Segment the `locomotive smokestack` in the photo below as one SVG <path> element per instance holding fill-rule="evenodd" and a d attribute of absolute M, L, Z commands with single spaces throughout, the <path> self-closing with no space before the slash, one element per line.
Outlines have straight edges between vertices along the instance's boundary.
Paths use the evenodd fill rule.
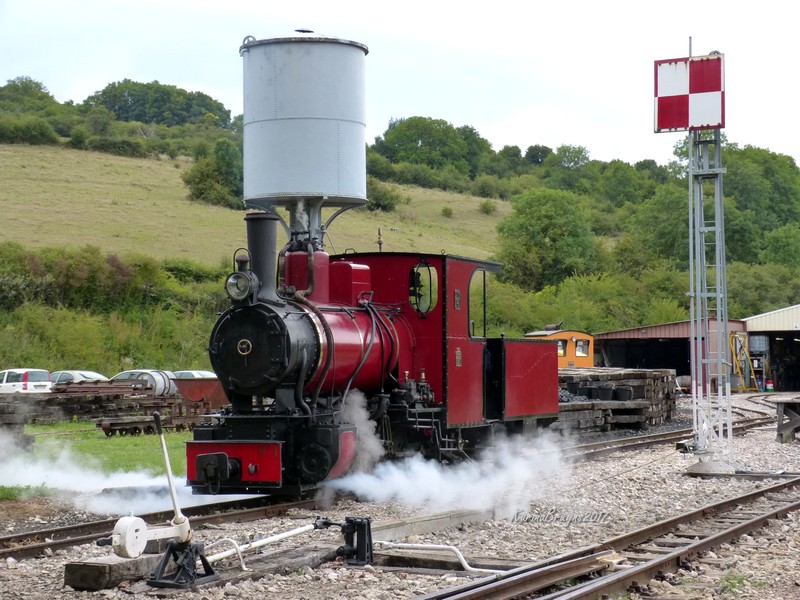
<path fill-rule="evenodd" d="M 245 215 L 248 247 L 252 258 L 251 270 L 258 278 L 261 284 L 258 294 L 258 300 L 277 303 L 284 302 L 278 297 L 275 286 L 276 264 L 277 225 L 279 219 L 276 215 L 264 212 L 252 212 Z"/>

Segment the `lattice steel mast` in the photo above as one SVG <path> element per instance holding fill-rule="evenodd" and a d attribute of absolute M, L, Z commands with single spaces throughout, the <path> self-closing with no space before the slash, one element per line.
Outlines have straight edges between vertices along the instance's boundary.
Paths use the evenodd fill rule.
<path fill-rule="evenodd" d="M 735 470 L 733 459 L 730 373 L 731 363 L 729 354 L 724 216 L 722 187 L 721 138 L 719 129 L 709 130 L 695 130 L 689 133 L 689 172 L 690 320 L 691 367 L 694 433 L 693 451 L 700 461 L 689 468 L 690 472 L 731 472 Z M 713 219 L 706 219 L 706 202 L 703 185 L 707 183 L 713 188 Z"/>

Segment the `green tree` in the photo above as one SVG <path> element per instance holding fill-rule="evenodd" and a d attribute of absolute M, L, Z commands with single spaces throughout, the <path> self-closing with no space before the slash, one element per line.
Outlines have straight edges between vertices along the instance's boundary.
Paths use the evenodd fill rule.
<path fill-rule="evenodd" d="M 618 239 L 614 247 L 612 252 L 616 265 L 616 269 L 620 272 L 634 277 L 638 277 L 646 270 L 658 262 L 658 259 L 654 250 L 643 245 L 641 240 L 629 234 L 625 234 Z"/>
<path fill-rule="evenodd" d="M 578 198 L 572 193 L 557 190 L 539 189 L 517 196 L 511 200 L 513 209 L 512 214 L 503 219 L 498 226 L 499 240 L 498 258 L 505 264 L 503 279 L 530 290 L 541 290 L 544 286 L 556 284 L 571 275 L 589 273 L 594 269 L 598 251 L 595 238 L 578 206 Z"/>
<path fill-rule="evenodd" d="M 725 197 L 724 202 L 725 232 L 726 248 L 726 262 L 738 261 L 752 263 L 758 261 L 764 239 L 763 231 L 759 229 L 752 211 L 739 209 L 731 198 Z"/>
<path fill-rule="evenodd" d="M 600 188 L 602 193 L 613 205 L 618 207 L 627 202 L 632 203 L 639 203 L 645 194 L 653 189 L 643 186 L 644 177 L 635 168 L 620 160 L 612 160 L 606 167 L 600 177 Z"/>
<path fill-rule="evenodd" d="M 669 182 L 673 176 L 669 168 L 665 166 L 661 166 L 651 159 L 647 159 L 636 162 L 634 166 L 635 169 L 640 172 L 647 173 L 650 179 L 656 183 L 661 184 Z"/>
<path fill-rule="evenodd" d="M 109 134 L 112 126 L 116 118 L 113 112 L 101 105 L 97 105 L 92 107 L 88 112 L 85 120 L 89 130 L 92 135 L 101 136 L 105 136 Z"/>
<path fill-rule="evenodd" d="M 0 115 L 0 143 L 20 143 L 36 145 L 45 144 L 57 144 L 59 140 L 57 134 L 46 120 L 40 117 L 25 114 L 17 115 Z"/>
<path fill-rule="evenodd" d="M 635 251 L 637 247 L 642 252 L 654 259 L 665 259 L 678 266 L 688 267 L 688 190 L 676 185 L 666 185 L 658 188 L 655 195 L 641 204 L 627 226 L 627 232 L 633 242 L 628 251 Z"/>
<path fill-rule="evenodd" d="M 506 178 L 525 172 L 530 165 L 523 159 L 521 151 L 519 147 L 514 145 L 506 145 L 494 155 L 489 157 L 484 169 L 486 173 L 494 176 Z"/>
<path fill-rule="evenodd" d="M 232 195 L 239 197 L 243 196 L 243 158 L 242 151 L 234 142 L 229 139 L 222 138 L 216 141 L 213 150 L 213 156 L 216 166 L 221 178 L 221 183 L 231 191 Z"/>
<path fill-rule="evenodd" d="M 645 324 L 668 323 L 686 320 L 689 317 L 688 310 L 675 299 L 667 298 L 649 298 L 642 310 L 642 316 L 646 320 L 641 320 L 640 324 Z"/>
<path fill-rule="evenodd" d="M 243 115 L 241 114 L 234 117 L 231 121 L 231 129 L 234 134 L 239 135 L 243 135 Z"/>
<path fill-rule="evenodd" d="M 367 175 L 367 202 L 366 207 L 370 212 L 378 211 L 389 212 L 394 211 L 397 205 L 402 202 L 406 202 L 410 199 L 406 197 L 394 187 L 381 183 L 375 176 Z"/>
<path fill-rule="evenodd" d="M 639 325 L 642 313 L 640 288 L 633 279 L 624 275 L 603 273 L 580 275 L 568 278 L 559 286 L 556 302 L 568 319 L 564 319 L 569 327 L 585 331 L 600 332 Z"/>
<path fill-rule="evenodd" d="M 241 150 L 229 139 L 222 138 L 217 140 L 210 155 L 197 159 L 194 164 L 182 174 L 182 179 L 189 189 L 189 197 L 194 200 L 235 209 L 242 209 L 243 181 L 242 182 L 243 164 Z"/>
<path fill-rule="evenodd" d="M 423 117 L 411 117 L 391 122 L 382 139 L 376 139 L 373 149 L 387 158 L 394 164 L 403 162 L 424 165 L 434 169 L 440 169 L 451 164 L 463 174 L 470 174 L 470 165 L 467 159 L 469 146 L 456 129 L 448 121 Z"/>
<path fill-rule="evenodd" d="M 75 126 L 70 132 L 70 136 L 69 145 L 74 148 L 79 149 L 86 149 L 89 136 L 89 132 L 87 128 L 83 126 Z"/>
<path fill-rule="evenodd" d="M 43 84 L 27 76 L 22 76 L 7 81 L 6 85 L 0 87 L 0 111 L 19 113 L 42 113 L 49 108 L 55 107 L 59 104 Z"/>
<path fill-rule="evenodd" d="M 476 178 L 471 187 L 471 194 L 485 198 L 508 198 L 508 180 L 500 178 L 494 175 L 485 174 Z"/>
<path fill-rule="evenodd" d="M 800 268 L 800 224 L 795 222 L 783 226 L 767 233 L 764 237 L 765 239 L 765 247 L 761 255 L 761 261 L 783 265 L 790 269 L 795 274 Z"/>
<path fill-rule="evenodd" d="M 393 168 L 391 161 L 371 148 L 367 148 L 366 158 L 367 174 L 383 181 L 388 181 L 392 179 L 394 175 Z"/>
<path fill-rule="evenodd" d="M 570 146 L 566 145 L 558 147 L 556 152 L 547 156 L 544 160 L 545 180 L 549 186 L 558 189 L 578 191 L 579 183 L 584 175 L 584 170 L 589 161 L 589 154 L 585 147 L 577 146 Z"/>
<path fill-rule="evenodd" d="M 97 106 L 103 106 L 116 115 L 119 120 L 175 126 L 190 123 L 217 123 L 222 127 L 229 127 L 231 122 L 230 113 L 221 103 L 200 92 L 189 92 L 175 86 L 162 84 L 157 81 L 142 83 L 127 79 L 107 85 L 103 90 L 88 97 L 83 104 L 88 109 Z"/>
<path fill-rule="evenodd" d="M 487 140 L 480 136 L 476 129 L 470 126 L 465 126 L 457 127 L 456 131 L 466 145 L 466 160 L 469 165 L 469 176 L 472 180 L 480 173 L 485 162 L 492 152 L 491 145 Z"/>
<path fill-rule="evenodd" d="M 532 145 L 527 148 L 524 159 L 529 163 L 536 166 L 542 166 L 546 158 L 553 153 L 552 149 L 543 145 Z"/>
<path fill-rule="evenodd" d="M 727 266 L 728 313 L 731 318 L 740 319 L 795 304 L 800 293 L 800 282 L 788 267 L 782 264 L 771 263 L 761 264 L 748 264 L 736 262 Z"/>
<path fill-rule="evenodd" d="M 800 172 L 793 158 L 764 149 L 747 146 L 741 150 L 732 144 L 726 148 L 723 158 L 727 171 L 723 182 L 725 195 L 734 198 L 738 209 L 751 211 L 755 224 L 763 230 L 770 230 L 790 222 L 800 220 Z"/>

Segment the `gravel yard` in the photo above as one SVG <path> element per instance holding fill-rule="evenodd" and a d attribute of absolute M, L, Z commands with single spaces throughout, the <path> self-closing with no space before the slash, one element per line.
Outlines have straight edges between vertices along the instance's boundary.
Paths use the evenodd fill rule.
<path fill-rule="evenodd" d="M 347 516 L 369 516 L 374 524 L 461 507 L 470 508 L 478 501 L 516 500 L 510 519 L 463 524 L 447 530 L 398 541 L 455 545 L 467 556 L 489 556 L 527 562 L 537 560 L 641 527 L 647 524 L 766 485 L 766 482 L 731 479 L 697 479 L 684 474 L 695 458 L 666 446 L 635 452 L 622 452 L 593 461 L 566 464 L 550 451 L 539 454 L 498 457 L 491 471 L 467 471 L 467 475 L 482 479 L 478 483 L 437 471 L 410 471 L 410 484 L 418 493 L 392 494 L 399 473 L 386 473 L 373 489 L 388 497 L 382 502 L 342 503 L 319 514 L 298 512 L 285 518 L 196 530 L 194 538 L 208 543 L 227 536 L 240 542 L 292 529 L 321 516 L 340 522 Z M 744 598 L 753 599 L 800 598 L 800 575 L 796 574 L 800 558 L 800 515 L 792 514 L 747 538 L 724 546 L 673 579 L 681 584 L 653 583 L 657 594 L 691 598 Z M 331 598 L 382 600 L 411 597 L 462 582 L 463 576 L 422 575 L 371 567 L 351 568 L 334 561 L 314 569 L 302 568 L 287 574 L 171 594 L 173 598 L 204 599 L 271 597 L 292 600 Z M 99 592 L 77 592 L 64 585 L 64 564 L 90 557 L 110 554 L 110 548 L 87 545 L 35 559 L 9 560 L 0 565 L 0 597 L 61 599 L 146 597 L 123 586 Z M 800 443 L 777 444 L 773 425 L 734 438 L 735 461 L 755 471 L 800 471 Z M 0 531 L 26 531 L 48 524 L 86 520 L 87 514 L 74 511 L 70 502 L 54 499 L 1 503 Z M 334 528 L 300 535 L 270 550 L 285 546 L 339 545 L 340 533 Z M 424 478 L 438 476 L 441 494 L 420 492 L 429 485 L 438 485 Z M 734 405 L 746 407 L 750 403 L 734 396 Z M 219 570 L 239 568 L 235 562 L 227 562 Z M 516 483 L 507 474 L 521 473 Z M 765 411 L 762 404 L 749 406 Z"/>

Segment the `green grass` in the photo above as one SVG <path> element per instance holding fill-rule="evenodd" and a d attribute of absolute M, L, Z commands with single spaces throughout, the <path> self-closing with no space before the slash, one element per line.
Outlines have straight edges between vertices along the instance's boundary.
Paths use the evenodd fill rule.
<path fill-rule="evenodd" d="M 72 420 L 45 424 L 26 425 L 25 434 L 39 436 L 70 434 L 75 434 L 88 431 L 95 432 L 96 427 L 93 421 L 79 421 L 76 417 Z"/>
<path fill-rule="evenodd" d="M 164 476 L 166 472 L 160 440 L 158 435 L 120 436 L 107 437 L 93 422 L 79 421 L 68 421 L 44 425 L 25 425 L 25 433 L 34 436 L 33 456 L 37 464 L 57 469 L 59 464 L 64 464 L 64 456 L 68 457 L 65 462 L 71 465 L 79 465 L 89 476 L 106 475 L 135 472 L 148 473 L 155 477 Z M 182 485 L 186 473 L 185 442 L 192 438 L 192 432 L 177 433 L 165 431 L 164 435 L 170 460 L 170 466 L 178 485 Z M 21 500 L 28 498 L 56 494 L 57 490 L 44 481 L 39 485 L 12 486 L 0 485 L 0 501 Z"/>
<path fill-rule="evenodd" d="M 732 571 L 721 578 L 720 583 L 720 591 L 724 594 L 740 595 L 745 592 L 747 588 L 752 587 L 758 589 L 766 586 L 765 582 L 757 580 L 751 580 L 748 576 Z"/>
<path fill-rule="evenodd" d="M 95 465 L 104 473 L 139 471 L 147 471 L 157 475 L 166 474 L 159 435 L 119 436 L 106 437 L 104 433 L 91 422 L 64 422 L 51 425 L 26 425 L 25 433 L 35 436 L 34 457 L 45 460 L 65 450 L 79 460 L 83 458 L 89 464 Z M 186 473 L 185 450 L 185 442 L 193 437 L 190 431 L 178 433 L 165 431 L 164 435 L 170 460 L 171 469 L 176 476 L 182 476 Z"/>
<path fill-rule="evenodd" d="M 56 491 L 43 485 L 41 486 L 0 486 L 0 502 L 18 500 L 35 497 L 49 496 L 54 494 Z"/>
<path fill-rule="evenodd" d="M 147 159 L 134 159 L 57 147 L 39 147 L 19 145 L 0 145 L 0 202 L 5 209 L 0 239 L 15 241 L 31 247 L 79 247 L 89 244 L 121 254 L 142 253 L 161 259 L 169 257 L 192 259 L 199 263 L 215 265 L 245 239 L 241 214 L 228 210 L 189 202 L 179 174 L 186 166 L 186 161 L 159 161 Z"/>
<path fill-rule="evenodd" d="M 185 159 L 170 160 L 136 159 L 66 148 L 0 144 L 0 203 L 5 211 L 0 240 L 15 241 L 31 247 L 78 247 L 90 244 L 117 254 L 142 253 L 158 259 L 183 258 L 202 264 L 216 266 L 222 261 L 229 262 L 234 250 L 245 243 L 244 213 L 189 201 L 180 174 L 190 163 Z M 390 213 L 349 210 L 335 220 L 330 229 L 327 250 L 332 253 L 352 248 L 358 251 L 377 251 L 378 228 L 382 231 L 383 251 L 444 252 L 478 258 L 487 258 L 495 248 L 497 222 L 512 210 L 508 202 L 496 201 L 497 209 L 491 216 L 480 212 L 483 198 L 410 186 L 392 186 L 411 199 Z M 441 210 L 446 207 L 452 209 L 452 217 L 444 217 Z"/>

